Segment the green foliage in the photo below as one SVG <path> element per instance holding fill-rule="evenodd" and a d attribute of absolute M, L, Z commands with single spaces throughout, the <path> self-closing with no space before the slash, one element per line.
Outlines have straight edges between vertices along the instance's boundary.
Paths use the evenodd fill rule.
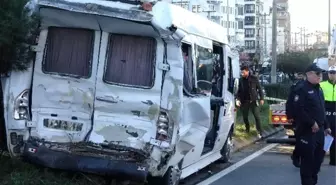
<path fill-rule="evenodd" d="M 287 84 L 279 83 L 277 84 L 270 84 L 264 85 L 264 87 L 268 97 L 274 97 L 282 99 L 287 99 L 290 89 L 291 84 Z"/>
<path fill-rule="evenodd" d="M 28 0 L 1 0 L 0 3 L 0 63 L 0 74 L 5 74 L 12 70 L 17 70 L 21 71 L 26 69 L 33 57 L 33 53 L 30 49 L 30 44 L 35 44 L 36 36 L 38 32 L 39 20 L 39 16 L 32 14 L 34 15 L 29 16 L 29 10 L 24 8 Z"/>
<path fill-rule="evenodd" d="M 304 71 L 307 67 L 307 66 L 313 62 L 309 57 L 307 53 L 303 52 L 287 52 L 283 54 L 279 54 L 277 57 L 278 61 L 278 65 L 277 66 L 279 70 L 287 74 L 293 74 L 297 72 L 304 72 Z"/>
<path fill-rule="evenodd" d="M 295 73 L 300 72 L 304 72 L 307 67 L 312 63 L 314 59 L 323 56 L 323 51 L 318 50 L 314 50 L 310 49 L 312 50 L 307 50 L 303 52 L 302 51 L 298 52 L 287 52 L 283 54 L 279 54 L 277 57 L 278 62 L 277 65 L 278 69 L 283 72 L 289 75 L 292 80 L 293 80 L 294 76 Z"/>

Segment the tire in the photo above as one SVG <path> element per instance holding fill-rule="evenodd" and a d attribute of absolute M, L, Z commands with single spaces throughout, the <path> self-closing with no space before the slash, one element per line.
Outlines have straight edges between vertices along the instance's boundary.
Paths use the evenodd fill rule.
<path fill-rule="evenodd" d="M 151 177 L 153 176 L 148 177 L 148 185 L 179 185 L 181 174 L 181 172 L 180 167 L 176 166 L 177 167 L 169 167 L 167 171 L 163 177 Z"/>
<path fill-rule="evenodd" d="M 229 162 L 232 156 L 233 148 L 233 133 L 231 130 L 224 145 L 222 149 L 221 150 L 222 159 L 221 157 L 220 162 L 225 163 Z"/>

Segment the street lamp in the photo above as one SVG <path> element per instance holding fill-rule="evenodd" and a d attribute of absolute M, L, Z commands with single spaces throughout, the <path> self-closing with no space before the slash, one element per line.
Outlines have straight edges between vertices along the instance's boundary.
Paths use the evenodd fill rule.
<path fill-rule="evenodd" d="M 328 0 L 328 45 L 331 41 L 331 7 L 330 9 L 331 5 L 331 0 Z"/>

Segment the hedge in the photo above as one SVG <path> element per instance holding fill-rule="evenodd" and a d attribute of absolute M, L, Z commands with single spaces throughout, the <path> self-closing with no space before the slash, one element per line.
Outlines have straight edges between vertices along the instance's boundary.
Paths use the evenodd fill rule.
<path fill-rule="evenodd" d="M 264 86 L 266 93 L 267 96 L 270 97 L 283 99 L 287 99 L 290 90 L 290 86 L 293 84 L 287 84 L 279 83 L 277 84 L 270 84 L 264 85 Z"/>

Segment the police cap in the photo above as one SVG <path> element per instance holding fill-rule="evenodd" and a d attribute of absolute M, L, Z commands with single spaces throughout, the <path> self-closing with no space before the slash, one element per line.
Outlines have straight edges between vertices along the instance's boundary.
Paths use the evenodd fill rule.
<path fill-rule="evenodd" d="M 309 65 L 305 71 L 306 72 L 320 72 L 318 73 L 326 72 L 318 66 L 317 67 L 316 63 L 312 63 L 314 64 Z"/>

